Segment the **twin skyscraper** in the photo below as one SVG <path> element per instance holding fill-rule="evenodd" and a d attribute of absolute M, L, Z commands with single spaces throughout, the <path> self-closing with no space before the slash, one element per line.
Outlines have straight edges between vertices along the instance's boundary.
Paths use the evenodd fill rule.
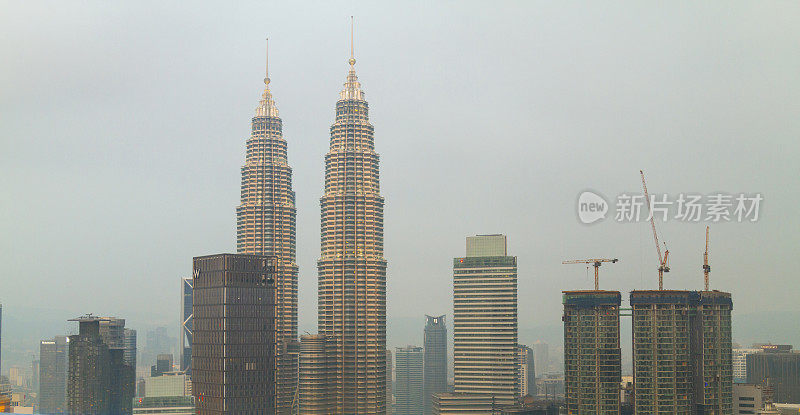
<path fill-rule="evenodd" d="M 304 403 L 325 413 L 384 414 L 386 410 L 386 262 L 383 251 L 383 198 L 380 194 L 379 173 L 379 157 L 374 148 L 374 129 L 368 118 L 369 107 L 356 74 L 351 35 L 351 53 L 347 77 L 336 105 L 335 121 L 330 130 L 330 148 L 325 157 L 325 192 L 321 199 L 321 257 L 318 261 L 318 334 L 302 349 L 309 350 L 321 345 L 322 355 L 303 356 L 314 359 L 314 373 L 304 381 L 314 380 L 309 393 L 308 385 L 301 385 L 300 372 L 301 346 L 298 340 L 298 268 L 296 260 L 296 216 L 295 195 L 292 189 L 292 170 L 287 159 L 287 142 L 282 135 L 282 121 L 271 92 L 268 71 L 262 96 L 252 121 L 252 132 L 248 140 L 245 163 L 241 170 L 241 203 L 237 209 L 237 253 L 274 258 L 275 349 L 274 398 L 277 413 L 294 413 Z"/>

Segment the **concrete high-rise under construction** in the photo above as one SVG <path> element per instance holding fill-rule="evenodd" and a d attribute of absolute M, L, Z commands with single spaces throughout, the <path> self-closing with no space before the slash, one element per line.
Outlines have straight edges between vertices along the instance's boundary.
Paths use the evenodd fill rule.
<path fill-rule="evenodd" d="M 237 209 L 237 251 L 241 254 L 274 256 L 277 260 L 276 279 L 276 318 L 275 323 L 277 350 L 276 362 L 277 414 L 290 413 L 296 393 L 298 379 L 297 330 L 297 307 L 298 267 L 296 263 L 296 218 L 295 195 L 292 189 L 292 170 L 288 163 L 287 152 L 287 143 L 282 134 L 282 121 L 270 90 L 270 80 L 267 66 L 264 90 L 251 122 L 251 134 L 246 144 L 246 159 L 241 171 L 241 202 Z"/>
<path fill-rule="evenodd" d="M 632 291 L 630 296 L 633 318 L 633 353 L 635 401 L 636 414 L 670 413 L 675 414 L 732 414 L 732 372 L 731 315 L 732 303 L 730 294 L 717 291 L 654 290 L 650 291 Z"/>
<path fill-rule="evenodd" d="M 564 356 L 566 414 L 620 414 L 621 355 L 620 342 L 620 314 L 621 294 L 617 291 L 567 291 L 563 292 Z"/>
<path fill-rule="evenodd" d="M 481 235 L 467 238 L 466 257 L 455 258 L 453 263 L 454 281 L 454 390 L 456 394 L 481 394 L 497 404 L 513 404 L 517 396 L 518 369 L 517 346 L 518 335 L 517 308 L 517 257 L 507 255 L 506 235 Z"/>
<path fill-rule="evenodd" d="M 369 107 L 356 74 L 355 63 L 351 47 L 350 69 L 336 105 L 336 119 L 330 130 L 330 148 L 325 157 L 325 192 L 321 199 L 321 257 L 318 262 L 318 331 L 332 342 L 335 349 L 329 369 L 334 404 L 330 414 L 384 414 L 386 410 L 386 262 L 384 257 L 383 234 L 383 216 L 384 198 L 380 195 L 379 174 L 379 158 L 374 145 L 374 129 L 369 120 Z"/>

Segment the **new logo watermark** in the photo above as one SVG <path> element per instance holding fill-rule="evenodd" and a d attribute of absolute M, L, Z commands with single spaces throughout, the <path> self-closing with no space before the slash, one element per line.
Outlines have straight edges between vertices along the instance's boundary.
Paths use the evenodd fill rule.
<path fill-rule="evenodd" d="M 673 220 L 688 222 L 721 222 L 725 221 L 754 222 L 759 219 L 761 203 L 764 199 L 760 193 L 749 194 L 743 193 L 738 194 L 718 193 L 705 195 L 693 193 L 682 193 L 674 197 L 664 194 L 650 196 L 649 205 L 643 194 L 622 194 L 616 197 L 614 219 L 618 222 L 631 222 L 648 221 L 652 218 L 662 221 Z M 577 207 L 579 220 L 585 224 L 590 224 L 604 219 L 610 208 L 608 202 L 600 194 L 590 191 L 583 191 L 578 198 Z"/>
<path fill-rule="evenodd" d="M 609 204 L 604 198 L 596 193 L 589 191 L 583 191 L 578 198 L 578 216 L 581 222 L 585 224 L 590 224 L 598 221 L 604 219 L 609 209 Z"/>

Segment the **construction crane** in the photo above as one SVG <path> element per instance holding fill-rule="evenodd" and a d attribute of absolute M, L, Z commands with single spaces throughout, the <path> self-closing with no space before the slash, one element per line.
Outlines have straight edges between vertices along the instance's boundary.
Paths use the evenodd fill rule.
<path fill-rule="evenodd" d="M 563 261 L 562 264 L 592 264 L 594 267 L 594 286 L 596 291 L 599 290 L 599 268 L 603 262 L 617 263 L 619 260 L 615 258 L 613 259 L 608 259 L 602 258 L 600 259 L 591 259 L 573 260 Z"/>
<path fill-rule="evenodd" d="M 663 274 L 669 271 L 668 261 L 669 251 L 666 247 L 666 243 L 664 243 L 665 249 L 663 256 L 662 255 L 661 247 L 657 233 L 649 195 L 646 185 L 645 178 L 642 170 L 640 170 L 641 179 L 644 193 L 650 215 L 650 221 L 659 260 L 659 266 L 658 270 L 659 276 L 659 290 L 663 290 Z"/>
<path fill-rule="evenodd" d="M 704 283 L 705 291 L 709 291 L 709 276 L 711 268 L 708 262 L 708 255 L 709 233 L 709 225 L 706 228 L 706 237 L 705 246 L 704 259 L 704 263 L 702 268 L 704 272 Z"/>

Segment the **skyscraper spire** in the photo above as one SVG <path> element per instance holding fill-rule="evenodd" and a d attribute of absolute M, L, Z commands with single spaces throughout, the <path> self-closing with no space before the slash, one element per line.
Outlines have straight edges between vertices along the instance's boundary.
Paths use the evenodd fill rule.
<path fill-rule="evenodd" d="M 270 82 L 269 73 L 269 61 L 268 40 L 268 36 L 266 39 L 266 63 L 265 67 L 266 69 L 264 82 L 267 88 Z"/>
<path fill-rule="evenodd" d="M 351 40 L 350 44 L 351 48 L 350 53 L 350 59 L 349 61 L 351 68 L 352 71 L 356 61 L 354 57 L 354 18 L 355 17 L 351 16 Z"/>
<path fill-rule="evenodd" d="M 279 113 L 276 105 L 272 97 L 271 91 L 269 89 L 270 82 L 268 65 L 269 61 L 268 44 L 268 39 L 267 37 L 266 56 L 266 63 L 264 83 L 265 87 L 259 105 L 256 109 L 256 116 L 261 117 L 265 116 L 272 117 L 278 117 Z"/>

